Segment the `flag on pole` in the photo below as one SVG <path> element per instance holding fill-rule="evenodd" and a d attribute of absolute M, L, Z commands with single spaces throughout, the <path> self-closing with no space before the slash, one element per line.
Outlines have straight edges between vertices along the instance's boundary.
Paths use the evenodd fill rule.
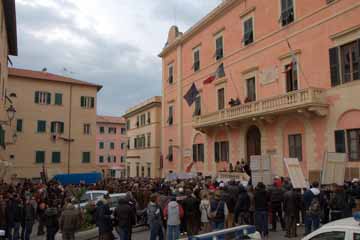
<path fill-rule="evenodd" d="M 185 95 L 184 98 L 187 102 L 190 107 L 196 99 L 196 98 L 199 93 L 199 92 L 196 87 L 196 86 L 194 82 L 188 91 Z"/>
<path fill-rule="evenodd" d="M 211 75 L 205 80 L 204 79 L 203 84 L 211 84 L 215 79 L 220 78 L 225 76 L 224 65 L 222 62 L 218 67 L 215 73 Z"/>
<path fill-rule="evenodd" d="M 291 62 L 290 64 L 286 66 L 285 71 L 282 73 L 289 73 L 287 72 L 294 70 L 292 69 L 296 68 L 297 63 L 297 59 L 295 54 L 287 38 L 286 40 L 287 44 L 290 50 L 291 58 Z"/>

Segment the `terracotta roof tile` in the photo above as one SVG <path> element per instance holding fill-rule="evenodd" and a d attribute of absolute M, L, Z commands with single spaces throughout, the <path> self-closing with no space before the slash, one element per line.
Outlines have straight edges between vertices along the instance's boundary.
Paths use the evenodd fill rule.
<path fill-rule="evenodd" d="M 112 123 L 125 124 L 125 119 L 122 117 L 106 116 L 102 116 L 98 115 L 96 121 L 102 123 Z"/>
<path fill-rule="evenodd" d="M 60 82 L 77 85 L 81 85 L 93 87 L 96 87 L 98 91 L 103 87 L 100 85 L 95 84 L 70 78 L 50 73 L 46 72 L 29 70 L 23 69 L 13 68 L 9 68 L 9 76 L 19 77 L 37 80 L 44 80 L 49 81 Z"/>

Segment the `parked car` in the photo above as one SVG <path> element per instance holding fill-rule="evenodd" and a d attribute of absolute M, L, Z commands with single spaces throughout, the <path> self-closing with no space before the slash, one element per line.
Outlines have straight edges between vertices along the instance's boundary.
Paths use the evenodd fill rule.
<path fill-rule="evenodd" d="M 355 221 L 355 219 L 353 218 L 347 218 L 335 221 L 334 221 L 324 225 L 322 227 L 315 231 L 302 238 L 302 240 L 359 240 L 360 238 L 360 229 L 359 222 Z"/>
<path fill-rule="evenodd" d="M 86 191 L 84 195 L 81 197 L 80 202 L 80 208 L 85 208 L 87 204 L 91 201 L 95 202 L 95 203 L 102 197 L 107 194 L 108 194 L 108 191 L 104 190 L 93 190 L 89 191 Z M 78 206 L 77 204 L 76 206 Z"/>

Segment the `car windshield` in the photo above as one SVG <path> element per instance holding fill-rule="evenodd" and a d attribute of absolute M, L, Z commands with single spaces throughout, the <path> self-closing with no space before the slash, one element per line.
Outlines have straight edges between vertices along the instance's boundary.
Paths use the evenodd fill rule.
<path fill-rule="evenodd" d="M 85 203 L 89 201 L 90 199 L 90 195 L 87 193 L 85 193 L 80 199 L 80 203 Z"/>
<path fill-rule="evenodd" d="M 96 200 L 102 197 L 103 195 L 104 197 L 104 193 L 97 193 L 99 192 L 91 194 L 93 195 L 93 200 Z"/>

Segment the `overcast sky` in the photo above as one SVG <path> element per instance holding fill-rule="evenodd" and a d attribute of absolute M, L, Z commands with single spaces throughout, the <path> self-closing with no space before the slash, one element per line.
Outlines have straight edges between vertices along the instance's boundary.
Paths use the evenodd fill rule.
<path fill-rule="evenodd" d="M 180 31 L 184 31 L 194 24 L 219 4 L 222 0 L 16 0 L 18 28 L 18 37 L 19 57 L 11 57 L 15 67 L 37 70 L 42 70 L 45 66 L 49 72 L 66 75 L 73 78 L 100 84 L 104 86 L 98 95 L 98 114 L 121 115 L 129 107 L 152 96 L 161 94 L 161 60 L 157 56 L 166 42 L 169 26 L 176 24 L 180 27 Z M 65 67 L 68 71 L 64 72 Z"/>

